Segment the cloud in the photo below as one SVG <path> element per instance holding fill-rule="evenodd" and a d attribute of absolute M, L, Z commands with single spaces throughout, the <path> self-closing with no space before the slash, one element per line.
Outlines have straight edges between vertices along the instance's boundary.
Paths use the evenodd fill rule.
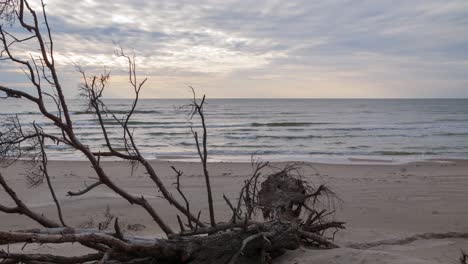
<path fill-rule="evenodd" d="M 274 0 L 228 0 L 224 1 L 206 0 L 197 2 L 185 0 L 164 1 L 160 0 L 114 1 L 109 2 L 92 0 L 78 1 L 48 0 L 47 6 L 56 44 L 57 58 L 67 75 L 67 95 L 75 94 L 77 80 L 69 66 L 71 61 L 79 63 L 91 71 L 100 71 L 105 65 L 111 69 L 116 80 L 110 96 L 124 97 L 128 94 L 124 87 L 125 65 L 113 56 L 114 41 L 137 54 L 140 74 L 150 77 L 145 97 L 181 97 L 186 93 L 186 84 L 198 85 L 212 97 L 457 97 L 468 97 L 468 3 L 464 0 L 439 1 L 435 0 L 356 1 L 346 0 L 313 1 L 307 0 L 284 1 Z"/>

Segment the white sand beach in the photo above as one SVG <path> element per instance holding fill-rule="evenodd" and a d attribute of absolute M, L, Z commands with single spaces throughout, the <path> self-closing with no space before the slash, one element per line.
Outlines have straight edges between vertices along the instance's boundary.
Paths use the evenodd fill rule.
<path fill-rule="evenodd" d="M 451 236 L 468 231 L 468 161 L 462 160 L 416 162 L 403 164 L 374 163 L 359 164 L 355 161 L 348 164 L 301 163 L 304 175 L 314 184 L 326 183 L 339 197 L 333 205 L 336 211 L 335 219 L 346 222 L 346 229 L 337 233 L 336 241 L 342 248 L 330 250 L 301 249 L 289 252 L 277 259 L 276 263 L 456 263 L 461 249 L 468 249 L 468 239 L 456 238 L 432 238 L 428 233 L 459 232 L 446 235 Z M 80 197 L 70 197 L 65 194 L 70 190 L 78 190 L 92 183 L 95 176 L 88 163 L 81 161 L 50 161 L 50 171 L 53 183 L 64 211 L 65 221 L 71 224 L 85 226 L 102 221 L 107 205 L 118 218 L 126 232 L 146 236 L 161 236 L 161 232 L 144 211 L 130 204 L 104 187 L 99 187 Z M 165 200 L 161 199 L 155 186 L 139 168 L 132 175 L 127 163 L 103 162 L 105 168 L 114 181 L 130 192 L 144 195 L 165 219 L 176 228 L 174 213 Z M 223 193 L 234 200 L 244 179 L 251 173 L 251 165 L 247 163 L 219 163 L 209 163 L 212 179 L 217 220 L 228 219 L 229 210 L 222 198 Z M 152 164 L 169 187 L 176 180 L 170 166 L 183 170 L 182 186 L 188 195 L 194 210 L 208 211 L 200 163 L 156 161 Z M 8 182 L 25 202 L 35 210 L 50 216 L 56 215 L 55 207 L 45 185 L 33 188 L 28 187 L 24 174 L 27 170 L 27 164 L 19 162 L 1 171 Z M 23 216 L 0 213 L 0 230 L 14 230 L 30 228 L 37 225 Z M 67 255 L 78 254 L 80 250 L 77 246 L 64 252 L 62 246 L 49 246 L 27 245 L 26 251 L 54 252 Z M 425 238 L 412 241 L 399 241 L 416 234 L 426 234 Z M 8 204 L 9 198 L 0 191 L 0 200 Z M 272 163 L 278 168 L 285 163 Z"/>

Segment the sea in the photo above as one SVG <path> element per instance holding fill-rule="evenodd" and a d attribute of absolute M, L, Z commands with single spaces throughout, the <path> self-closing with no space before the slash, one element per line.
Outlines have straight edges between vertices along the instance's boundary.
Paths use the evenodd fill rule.
<path fill-rule="evenodd" d="M 373 160 L 387 162 L 403 162 L 419 160 L 459 158 L 468 160 L 468 99 L 207 99 L 204 110 L 208 132 L 207 144 L 210 161 L 226 161 L 237 162 L 250 161 L 253 155 L 262 160 L 285 161 L 349 162 L 353 160 Z M 192 129 L 201 135 L 200 119 L 190 117 L 190 99 L 142 99 L 139 103 L 129 123 L 141 153 L 149 159 L 194 161 L 198 160 Z M 79 139 L 95 151 L 105 151 L 105 141 L 95 115 L 87 110 L 84 100 L 78 99 L 68 99 L 68 105 L 71 110 L 74 128 Z M 53 124 L 43 118 L 41 114 L 32 104 L 20 99 L 0 100 L 0 123 L 4 131 L 9 117 L 17 115 L 26 132 L 34 121 L 49 133 L 59 134 Z M 47 147 L 48 158 L 58 160 L 79 160 L 84 159 L 83 155 L 67 146 L 50 143 Z M 105 124 L 116 149 L 123 150 L 122 131 L 118 123 L 110 116 L 105 116 Z M 133 100 L 126 99 L 111 99 L 104 101 L 119 119 L 126 114 Z M 57 113 L 49 102 L 50 112 Z"/>

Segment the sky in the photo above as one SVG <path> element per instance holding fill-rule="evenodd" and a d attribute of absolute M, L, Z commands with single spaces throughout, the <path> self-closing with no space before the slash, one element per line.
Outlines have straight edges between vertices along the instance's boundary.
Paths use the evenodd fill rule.
<path fill-rule="evenodd" d="M 292 0 L 288 1 L 268 0 L 170 0 L 115 0 L 111 1 L 83 0 L 74 1 L 48 0 L 46 8 L 52 29 L 59 72 L 67 97 L 75 97 L 78 91 L 79 75 L 71 64 L 78 63 L 89 73 L 99 74 L 105 68 L 111 71 L 112 78 L 105 96 L 113 98 L 129 98 L 132 94 L 127 79 L 125 62 L 113 55 L 116 42 L 129 53 L 134 52 L 137 58 L 137 70 L 140 78 L 149 77 L 141 96 L 148 98 L 186 98 L 190 96 L 189 85 L 211 98 L 449 98 L 468 97 L 468 0 L 362 0 L 358 1 L 338 0 Z M 14 87 L 29 87 L 21 69 L 0 60 L 0 83 Z"/>

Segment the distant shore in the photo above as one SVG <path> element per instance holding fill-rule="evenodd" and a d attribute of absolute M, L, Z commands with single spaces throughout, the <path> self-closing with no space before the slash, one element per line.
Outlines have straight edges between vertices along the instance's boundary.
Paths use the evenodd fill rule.
<path fill-rule="evenodd" d="M 337 242 L 344 245 L 351 243 L 365 242 L 404 237 L 416 233 L 441 232 L 464 232 L 468 230 L 468 160 L 423 161 L 400 164 L 387 164 L 380 161 L 376 164 L 371 160 L 358 160 L 348 164 L 300 163 L 304 174 L 315 184 L 325 183 L 340 197 L 329 205 L 336 210 L 336 219 L 346 221 L 347 229 L 337 234 Z M 125 232 L 135 232 L 149 236 L 161 233 L 148 216 L 138 208 L 133 207 L 106 188 L 100 187 L 83 196 L 74 198 L 66 196 L 67 191 L 80 189 L 92 183 L 95 176 L 89 164 L 85 161 L 52 161 L 50 167 L 52 181 L 63 207 L 66 221 L 73 225 L 84 225 L 93 221 L 97 222 L 102 218 L 107 205 L 117 215 L 125 228 L 131 225 L 139 224 L 141 228 Z M 450 261 L 457 257 L 461 248 L 468 249 L 468 242 L 459 239 L 417 241 L 399 246 L 382 246 L 369 250 L 342 249 L 320 252 L 301 249 L 298 254 L 292 253 L 282 257 L 280 263 L 296 263 L 298 257 L 309 261 L 320 259 L 326 263 L 438 263 L 435 259 L 444 259 Z M 208 164 L 211 172 L 218 220 L 229 218 L 229 211 L 222 198 L 223 193 L 234 200 L 243 181 L 251 172 L 251 164 L 244 162 L 214 162 Z M 143 194 L 166 219 L 173 219 L 174 212 L 163 199 L 160 199 L 157 189 L 139 167 L 132 175 L 129 164 L 122 162 L 102 161 L 102 164 L 114 181 L 130 192 Z M 166 184 L 172 187 L 175 177 L 169 166 L 174 166 L 184 171 L 182 186 L 191 200 L 195 210 L 207 212 L 205 192 L 200 164 L 195 162 L 161 161 L 152 161 L 156 170 Z M 54 216 L 56 211 L 45 185 L 31 189 L 27 186 L 24 174 L 27 170 L 27 165 L 20 161 L 13 166 L 1 170 L 8 181 L 26 203 L 30 205 L 34 210 Z M 0 229 L 7 230 L 31 228 L 34 224 L 19 215 L 10 215 L 0 214 Z M 378 262 L 354 262 L 346 257 L 350 254 L 358 254 L 362 260 L 371 259 L 376 254 L 380 254 Z M 343 256 L 343 262 L 326 262 L 337 256 Z M 7 197 L 0 191 L 0 201 L 9 201 Z M 286 162 L 273 162 L 274 167 L 284 166 Z M 397 256 L 402 262 L 391 262 L 391 256 Z M 39 246 L 29 245 L 28 250 L 36 250 Z M 176 227 L 175 221 L 170 222 Z M 418 260 L 411 262 L 410 258 Z"/>

